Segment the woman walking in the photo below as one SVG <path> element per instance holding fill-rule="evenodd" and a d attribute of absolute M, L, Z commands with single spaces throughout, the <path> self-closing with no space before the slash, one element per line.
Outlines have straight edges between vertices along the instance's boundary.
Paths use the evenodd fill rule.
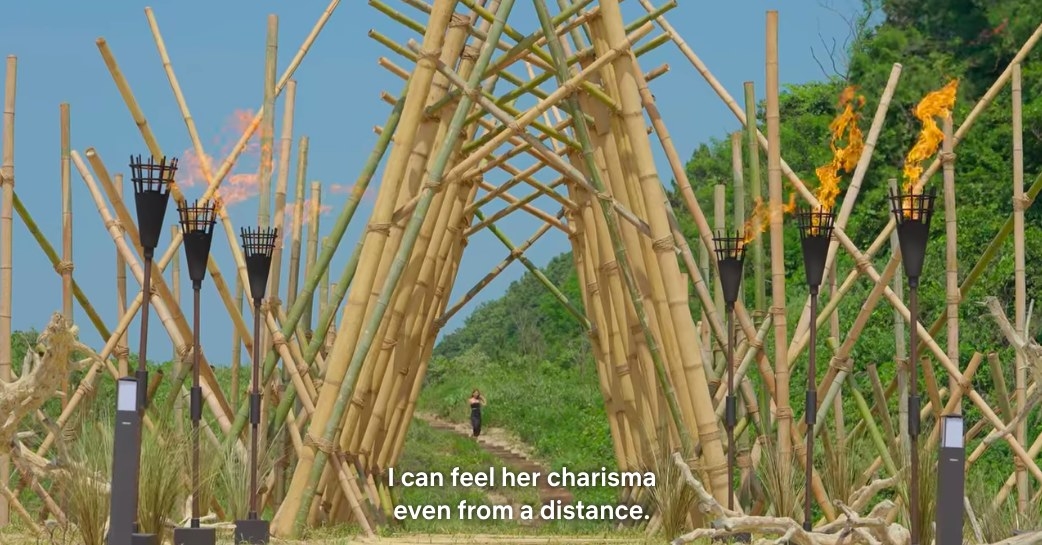
<path fill-rule="evenodd" d="M 478 389 L 474 389 L 469 400 L 471 411 L 471 417 L 470 417 L 473 435 L 473 437 L 478 437 L 480 433 L 482 420 L 481 413 L 481 407 L 486 404 L 486 400 Z"/>

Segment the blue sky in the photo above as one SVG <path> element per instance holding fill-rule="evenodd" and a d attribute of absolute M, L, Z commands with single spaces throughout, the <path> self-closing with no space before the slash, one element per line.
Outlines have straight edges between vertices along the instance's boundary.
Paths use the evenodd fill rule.
<path fill-rule="evenodd" d="M 167 155 L 183 155 L 192 145 L 163 68 L 144 13 L 147 3 L 130 0 L 86 3 L 38 0 L 8 4 L 0 21 L 0 54 L 18 56 L 15 155 L 16 191 L 53 245 L 60 248 L 59 103 L 71 103 L 72 147 L 80 153 L 93 146 L 113 173 L 127 173 L 127 156 L 148 151 L 101 58 L 94 40 L 105 37 L 162 147 Z M 360 0 L 346 0 L 341 3 L 293 78 L 298 81 L 291 172 L 295 172 L 296 140 L 304 134 L 310 138 L 308 179 L 323 183 L 323 204 L 333 208 L 320 219 L 320 232 L 326 233 L 347 196 L 339 187 L 352 185 L 375 141 L 373 127 L 384 123 L 390 107 L 378 98 L 381 91 L 398 94 L 402 81 L 376 64 L 382 55 L 403 67 L 409 63 L 366 36 L 372 28 L 401 42 L 422 37 L 400 26 Z M 232 131 L 238 111 L 254 110 L 262 103 L 266 21 L 271 12 L 279 16 L 278 71 L 280 75 L 326 6 L 326 0 L 183 1 L 152 4 L 170 59 L 208 154 L 221 159 L 239 136 Z M 755 81 L 760 98 L 764 87 L 764 26 L 766 9 L 780 12 L 780 75 L 783 85 L 823 78 L 811 50 L 823 59 L 823 41 L 843 43 L 850 31 L 838 13 L 850 16 L 861 3 L 854 0 L 743 0 L 728 2 L 681 0 L 667 18 L 733 96 L 741 97 L 743 81 Z M 679 152 L 685 157 L 700 143 L 738 129 L 738 122 L 672 42 L 641 58 L 645 71 L 667 62 L 671 70 L 651 85 Z M 85 185 L 73 167 L 74 253 L 76 279 L 111 328 L 117 321 L 115 290 L 115 249 Z M 41 327 L 61 305 L 61 280 L 16 215 L 14 222 L 14 330 Z M 231 344 L 231 323 L 209 279 L 203 289 L 203 347 L 213 363 L 227 362 Z M 486 231 L 472 236 L 453 292 L 453 302 L 508 254 L 500 242 Z M 334 259 L 331 274 L 335 279 L 358 239 L 372 206 L 362 204 Z M 496 297 L 525 270 L 516 262 L 447 325 L 453 330 L 480 301 Z M 564 234 L 551 230 L 528 253 L 538 266 L 569 247 Z M 517 245 L 528 238 L 539 223 L 520 212 L 499 223 Z M 531 2 L 517 1 L 510 24 L 526 35 L 539 27 Z M 257 201 L 256 196 L 230 208 L 234 226 L 256 224 Z M 157 321 L 152 322 L 149 359 L 165 358 L 172 345 Z M 223 232 L 216 235 L 213 252 L 227 277 L 234 271 Z M 77 307 L 82 339 L 99 347 L 103 342 Z M 256 172 L 257 154 L 247 154 L 232 173 L 248 175 Z M 411 18 L 423 21 L 423 14 L 396 0 L 386 2 Z M 644 13 L 638 2 L 631 0 L 622 4 L 627 21 Z M 657 149 L 660 174 L 668 182 L 670 169 Z M 184 273 L 183 302 L 189 314 L 190 286 Z M 184 189 L 189 199 L 201 195 L 203 188 L 197 185 Z M 534 202 L 553 214 L 558 208 L 544 199 Z M 276 135 L 281 131 L 282 100 L 277 104 Z M 128 272 L 130 298 L 140 288 Z M 172 226 L 177 217 L 172 205 L 165 219 Z M 137 319 L 130 326 L 130 339 L 137 339 Z M 167 229 L 159 248 L 165 248 L 171 238 Z M 519 188 L 510 192 L 519 197 L 528 193 Z"/>

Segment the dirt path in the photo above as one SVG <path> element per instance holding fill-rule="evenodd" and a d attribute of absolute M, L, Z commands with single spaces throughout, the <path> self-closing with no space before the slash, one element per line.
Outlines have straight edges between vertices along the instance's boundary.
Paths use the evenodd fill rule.
<path fill-rule="evenodd" d="M 541 505 L 557 499 L 567 504 L 573 502 L 573 496 L 567 488 L 550 486 L 547 482 L 548 468 L 537 462 L 529 447 L 505 430 L 498 428 L 482 429 L 482 433 L 477 439 L 477 443 L 485 451 L 501 460 L 503 465 L 515 471 L 538 472 L 537 487 Z M 434 415 L 417 413 L 416 417 L 424 421 L 433 428 L 449 431 L 469 437 L 472 433 L 468 423 L 456 423 L 445 420 Z"/>

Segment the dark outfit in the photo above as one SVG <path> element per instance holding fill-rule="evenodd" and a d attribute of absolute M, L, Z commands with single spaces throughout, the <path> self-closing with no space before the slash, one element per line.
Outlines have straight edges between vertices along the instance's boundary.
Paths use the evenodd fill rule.
<path fill-rule="evenodd" d="M 473 402 L 470 404 L 471 410 L 471 414 L 470 419 L 474 438 L 475 437 L 479 436 L 481 429 L 481 402 Z"/>

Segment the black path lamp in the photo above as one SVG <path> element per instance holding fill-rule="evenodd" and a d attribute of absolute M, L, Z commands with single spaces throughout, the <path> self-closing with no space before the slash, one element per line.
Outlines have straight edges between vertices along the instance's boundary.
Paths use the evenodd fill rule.
<path fill-rule="evenodd" d="M 176 158 L 156 158 L 151 156 L 146 160 L 139 156 L 131 156 L 129 165 L 135 196 L 135 202 L 138 221 L 139 243 L 142 248 L 144 261 L 138 366 L 134 378 L 136 393 L 136 408 L 138 424 L 134 447 L 132 474 L 125 477 L 133 480 L 134 485 L 126 487 L 133 496 L 125 502 L 126 508 L 132 510 L 133 520 L 137 521 L 138 493 L 141 445 L 140 420 L 144 415 L 148 402 L 147 393 L 148 381 L 147 358 L 148 324 L 151 293 L 151 276 L 154 252 L 158 244 L 178 163 Z M 158 541 L 154 534 L 139 533 L 139 522 L 133 522 L 129 543 L 136 545 L 151 545 Z M 110 528 L 110 544 L 125 543 L 125 528 Z M 131 378 L 127 377 L 124 381 L 129 386 Z M 127 471 L 121 467 L 120 472 Z"/>
<path fill-rule="evenodd" d="M 251 442 L 249 457 L 250 471 L 249 496 L 249 511 L 246 520 L 237 520 L 234 536 L 235 543 L 265 544 L 269 542 L 270 530 L 268 521 L 259 519 L 257 501 L 258 427 L 260 422 L 261 410 L 260 377 L 259 373 L 261 352 L 260 346 L 261 305 L 266 290 L 278 229 L 274 227 L 266 228 L 259 227 L 255 229 L 241 228 L 241 236 L 250 289 L 254 307 L 254 348 L 250 400 Z"/>
<path fill-rule="evenodd" d="M 191 470 L 192 498 L 190 526 L 186 528 L 176 528 L 174 534 L 174 545 L 212 545 L 216 543 L 216 532 L 214 528 L 200 528 L 199 486 L 200 480 L 200 447 L 199 429 L 202 416 L 202 394 L 200 384 L 201 344 L 200 343 L 200 294 L 210 252 L 216 215 L 216 205 L 211 202 L 189 204 L 183 201 L 178 207 L 179 219 L 182 231 L 187 266 L 193 289 L 193 346 L 192 353 L 193 381 L 191 390 L 190 405 L 193 432 L 192 441 L 192 465 Z"/>
<path fill-rule="evenodd" d="M 831 210 L 821 207 L 813 208 L 801 207 L 796 214 L 805 268 L 805 274 L 810 296 L 809 342 L 808 365 L 805 399 L 806 447 L 806 460 L 803 529 L 809 532 L 812 528 L 812 498 L 810 493 L 813 469 L 814 430 L 817 404 L 816 365 L 818 298 L 834 224 L 835 216 Z"/>
<path fill-rule="evenodd" d="M 714 242 L 719 276 L 727 313 L 727 332 L 728 338 L 726 350 L 727 379 L 725 405 L 725 424 L 728 441 L 728 473 L 729 483 L 733 478 L 736 454 L 734 442 L 734 432 L 737 422 L 737 405 L 734 393 L 734 348 L 735 342 L 734 307 L 739 295 L 742 277 L 745 252 L 745 239 L 739 231 L 732 236 L 721 233 L 714 237 Z M 728 496 L 728 509 L 734 510 L 734 486 L 729 484 Z"/>
<path fill-rule="evenodd" d="M 904 193 L 901 189 L 891 188 L 889 197 L 898 235 L 903 267 L 908 280 L 909 294 L 910 330 L 909 334 L 910 350 L 909 366 L 908 429 L 910 446 L 909 499 L 911 545 L 919 545 L 920 536 L 918 436 L 920 432 L 920 399 L 918 393 L 918 293 L 919 281 L 924 263 L 930 223 L 933 215 L 936 193 L 934 188 L 925 193 Z"/>

